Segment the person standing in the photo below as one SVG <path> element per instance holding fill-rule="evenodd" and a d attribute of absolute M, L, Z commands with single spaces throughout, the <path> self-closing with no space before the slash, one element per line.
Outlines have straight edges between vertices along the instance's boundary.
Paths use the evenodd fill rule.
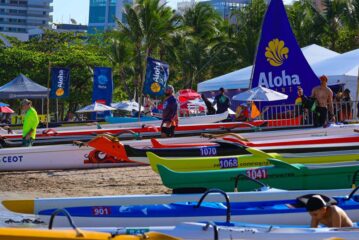
<path fill-rule="evenodd" d="M 31 147 L 36 137 L 36 130 L 39 123 L 39 119 L 36 110 L 32 107 L 32 103 L 29 99 L 25 99 L 21 101 L 22 110 L 25 114 L 23 125 L 22 144 L 23 146 L 27 147 Z"/>
<path fill-rule="evenodd" d="M 342 96 L 341 103 L 340 121 L 343 121 L 352 119 L 352 99 L 350 94 L 350 90 L 349 89 L 345 89 Z"/>
<path fill-rule="evenodd" d="M 224 89 L 222 86 L 219 90 L 219 94 L 215 97 L 213 104 L 213 106 L 217 105 L 217 109 L 216 114 L 218 114 L 223 113 L 227 111 L 231 104 L 230 100 L 224 93 Z"/>
<path fill-rule="evenodd" d="M 166 98 L 164 99 L 163 106 L 162 120 L 161 129 L 161 136 L 164 137 L 172 137 L 174 136 L 175 128 L 178 124 L 178 117 L 177 113 L 178 107 L 178 103 L 176 99 L 173 94 L 174 90 L 173 86 L 169 85 L 165 88 L 165 92 Z"/>
<path fill-rule="evenodd" d="M 323 75 L 323 76 L 320 77 L 321 84 L 318 86 L 312 89 L 312 93 L 311 97 L 315 98 L 317 104 L 316 109 L 314 113 L 314 126 L 317 127 L 323 127 L 327 121 L 328 113 L 330 121 L 335 121 L 335 118 L 333 104 L 333 93 L 331 89 L 327 86 L 327 81 L 328 81 L 327 77 Z"/>
<path fill-rule="evenodd" d="M 147 116 L 152 116 L 152 107 L 155 106 L 151 99 L 149 95 L 147 94 L 144 99 L 144 115 Z"/>
<path fill-rule="evenodd" d="M 202 92 L 201 97 L 205 104 L 207 109 L 207 115 L 214 115 L 216 111 L 213 107 L 210 101 L 206 98 L 204 94 Z"/>

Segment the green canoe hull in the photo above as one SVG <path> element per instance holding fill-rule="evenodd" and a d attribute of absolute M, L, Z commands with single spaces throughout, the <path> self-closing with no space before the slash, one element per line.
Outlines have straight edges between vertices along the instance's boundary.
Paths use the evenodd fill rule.
<path fill-rule="evenodd" d="M 351 188 L 353 177 L 356 171 L 359 171 L 359 163 L 355 162 L 332 164 L 304 165 L 300 164 L 286 164 L 280 161 L 274 161 L 270 160 L 275 166 L 270 166 L 255 168 L 247 168 L 205 171 L 183 172 L 175 172 L 161 165 L 157 166 L 164 185 L 169 188 L 174 189 L 205 189 L 218 188 L 229 192 L 234 191 L 237 176 L 244 175 L 257 179 L 273 188 L 277 188 L 291 190 L 335 189 L 346 188 Z M 238 178 L 238 191 L 249 191 L 259 188 L 259 185 L 243 176 Z"/>

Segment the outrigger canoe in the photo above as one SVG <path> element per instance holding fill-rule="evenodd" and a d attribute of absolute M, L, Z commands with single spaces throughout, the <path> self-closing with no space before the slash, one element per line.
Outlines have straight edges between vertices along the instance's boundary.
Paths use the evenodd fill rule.
<path fill-rule="evenodd" d="M 323 164 L 289 164 L 279 160 L 272 159 L 268 159 L 269 163 L 274 166 L 269 166 L 253 168 L 242 168 L 184 172 L 177 172 L 159 164 L 157 167 L 163 183 L 167 187 L 173 189 L 174 193 L 189 192 L 204 192 L 206 189 L 217 188 L 227 191 L 234 191 L 235 187 L 239 191 L 249 191 L 255 188 L 255 184 L 248 180 L 247 177 L 261 180 L 262 182 L 275 188 L 290 190 L 331 189 L 349 188 L 357 181 L 356 176 L 359 171 L 359 162 L 350 162 Z"/>
<path fill-rule="evenodd" d="M 110 232 L 114 234 L 130 232 L 136 232 L 138 233 L 150 231 L 157 231 L 163 233 L 169 234 L 174 237 L 182 239 L 203 240 L 219 240 L 231 240 L 235 239 L 246 240 L 308 240 L 358 240 L 359 228 L 355 227 L 351 228 L 308 228 L 308 226 L 293 226 L 253 224 L 233 222 L 228 223 L 224 222 L 209 222 L 191 222 L 181 223 L 174 226 L 155 227 L 121 228 L 107 228 L 100 230 L 103 231 Z"/>
<path fill-rule="evenodd" d="M 321 151 L 344 150 L 357 149 L 359 146 L 359 134 L 352 134 L 333 136 L 322 136 L 293 139 L 289 141 L 287 140 L 275 140 L 255 141 L 251 141 L 239 136 L 241 135 L 233 134 L 218 138 L 218 140 L 223 140 L 234 143 L 237 143 L 244 146 L 253 147 L 266 151 L 267 150 L 271 150 L 274 152 L 290 152 L 292 148 L 294 152 L 314 152 Z M 215 141 L 211 141 L 199 143 L 188 143 L 176 144 L 164 143 L 152 137 L 151 141 L 153 149 L 157 149 L 180 148 L 201 147 L 210 146 L 215 146 L 219 144 Z M 157 154 L 161 156 L 163 155 Z"/>
<path fill-rule="evenodd" d="M 69 169 L 105 168 L 108 167 L 118 167 L 139 165 L 140 164 L 129 161 L 123 161 L 92 148 L 85 145 L 79 146 L 67 144 L 67 145 L 36 146 L 29 148 L 25 147 L 13 148 L 5 148 L 0 150 L 0 171 L 19 171 L 42 170 Z"/>
<path fill-rule="evenodd" d="M 290 153 L 286 154 L 271 153 L 267 153 L 257 149 L 248 147 L 241 146 L 244 150 L 248 151 L 249 154 L 227 156 L 207 157 L 177 158 L 163 158 L 158 156 L 151 152 L 147 152 L 147 156 L 150 162 L 152 169 L 156 172 L 158 172 L 157 166 L 161 165 L 175 171 L 185 172 L 190 171 L 215 170 L 223 170 L 233 168 L 240 168 L 264 166 L 271 164 L 268 159 L 276 159 L 288 163 L 300 163 L 304 164 L 313 163 L 330 163 L 354 161 L 359 161 L 359 151 L 357 150 L 322 152 L 295 154 Z M 206 150 L 211 151 L 210 147 L 206 148 Z"/>
<path fill-rule="evenodd" d="M 39 214 L 39 212 L 49 209 L 58 208 L 78 207 L 82 206 L 95 207 L 105 205 L 110 206 L 119 205 L 117 206 L 160 204 L 168 204 L 178 202 L 197 201 L 201 198 L 202 194 L 160 194 L 158 195 L 130 195 L 108 196 L 86 197 L 54 198 L 41 198 L 22 200 L 6 200 L 2 201 L 3 206 L 10 211 L 22 214 Z M 227 193 L 228 197 L 235 202 L 248 202 L 282 200 L 289 198 L 295 198 L 300 195 L 314 194 L 319 192 L 324 195 L 331 197 L 336 196 L 341 196 L 349 194 L 353 189 L 310 190 L 289 191 L 271 188 L 258 182 L 258 185 L 256 191 L 244 192 L 233 192 Z M 206 202 L 219 202 L 223 200 L 223 195 L 216 193 L 212 193 L 206 197 Z"/>
<path fill-rule="evenodd" d="M 113 234 L 105 232 L 93 231 L 87 231 L 79 229 L 73 230 L 52 230 L 25 228 L 0 228 L 0 240 L 60 240 L 58 239 L 67 240 L 130 240 L 174 240 L 179 239 L 161 233 L 149 232 L 137 235 L 117 234 Z"/>
<path fill-rule="evenodd" d="M 171 158 L 186 157 L 234 156 L 239 155 L 252 154 L 246 150 L 246 145 L 229 140 L 215 140 L 211 142 L 200 144 L 202 143 L 166 144 L 162 144 L 152 137 L 151 141 L 154 146 L 160 145 L 160 147 L 135 147 L 131 145 L 121 143 L 118 138 L 113 137 L 109 135 L 101 135 L 89 141 L 87 144 L 92 147 L 100 151 L 125 161 L 130 160 L 147 164 L 149 163 L 146 152 L 151 152 L 158 156 Z M 359 137 L 356 137 L 358 142 L 352 142 L 340 144 L 334 144 L 289 145 L 270 147 L 264 147 L 256 148 L 261 150 L 279 153 L 296 153 L 319 152 L 324 152 L 346 150 L 359 150 Z M 164 146 L 168 146 L 168 148 L 162 147 Z M 182 144 L 182 147 L 177 146 Z"/>
<path fill-rule="evenodd" d="M 85 227 L 144 227 L 149 225 L 154 226 L 169 226 L 178 224 L 182 222 L 195 221 L 227 221 L 231 218 L 234 221 L 239 221 L 251 223 L 268 224 L 310 224 L 310 217 L 305 208 L 305 203 L 312 194 L 303 196 L 302 194 L 296 198 L 285 198 L 281 200 L 248 202 L 233 202 L 224 192 L 216 190 L 208 190 L 199 200 L 192 202 L 188 201 L 163 204 L 155 204 L 125 205 L 112 204 L 108 205 L 104 203 L 97 206 L 88 206 L 86 205 L 63 208 L 71 217 L 78 226 Z M 359 219 L 359 196 L 352 193 L 347 197 L 337 197 L 331 198 L 323 196 L 329 204 L 336 204 L 346 211 L 346 212 L 352 220 Z M 58 210 L 60 206 L 43 210 L 37 213 L 41 220 L 47 222 L 50 217 Z M 206 202 L 206 196 L 213 192 L 222 194 L 222 200 L 218 202 Z M 64 227 L 68 223 L 65 215 L 59 214 L 54 224 L 58 227 Z"/>

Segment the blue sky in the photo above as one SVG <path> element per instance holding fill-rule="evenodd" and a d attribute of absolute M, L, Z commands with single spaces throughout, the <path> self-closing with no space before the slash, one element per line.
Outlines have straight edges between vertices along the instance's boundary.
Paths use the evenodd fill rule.
<path fill-rule="evenodd" d="M 74 19 L 79 23 L 87 25 L 88 23 L 89 1 L 90 0 L 53 0 L 53 5 L 54 9 L 53 14 L 53 21 L 56 23 L 70 23 L 70 18 Z M 175 8 L 177 5 L 178 0 L 168 0 L 168 2 L 170 6 Z"/>

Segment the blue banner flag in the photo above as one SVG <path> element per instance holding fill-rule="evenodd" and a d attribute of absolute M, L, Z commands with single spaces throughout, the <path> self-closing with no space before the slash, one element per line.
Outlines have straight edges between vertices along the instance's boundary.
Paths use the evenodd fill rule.
<path fill-rule="evenodd" d="M 112 68 L 104 67 L 95 67 L 94 70 L 93 92 L 92 98 L 92 102 L 98 102 L 103 104 L 110 105 L 112 101 L 113 87 L 112 72 Z"/>
<path fill-rule="evenodd" d="M 253 72 L 251 83 L 251 88 L 262 86 L 288 95 L 288 99 L 274 102 L 277 104 L 294 104 L 297 97 L 297 89 L 300 85 L 303 89 L 305 95 L 310 96 L 312 88 L 319 85 L 320 81 L 311 68 L 305 58 L 299 46 L 291 29 L 282 0 L 271 0 L 264 19 Z"/>
<path fill-rule="evenodd" d="M 93 92 L 92 99 L 92 103 L 97 102 L 101 103 L 102 104 L 109 105 L 112 103 L 113 85 L 112 72 L 112 68 L 104 67 L 95 67 L 94 70 Z M 101 118 L 105 116 L 110 115 L 110 112 L 106 112 L 103 114 L 100 113 L 96 116 Z M 91 116 L 94 118 L 95 115 Z"/>
<path fill-rule="evenodd" d="M 146 74 L 145 79 L 143 91 L 144 94 L 148 94 L 152 96 L 160 96 L 164 95 L 164 91 L 167 84 L 168 76 L 169 78 L 169 65 L 158 60 L 148 57 L 147 60 Z"/>
<path fill-rule="evenodd" d="M 70 75 L 70 70 L 67 68 L 61 68 L 53 67 L 55 68 L 51 68 L 51 85 L 50 98 L 64 98 L 69 96 Z"/>

